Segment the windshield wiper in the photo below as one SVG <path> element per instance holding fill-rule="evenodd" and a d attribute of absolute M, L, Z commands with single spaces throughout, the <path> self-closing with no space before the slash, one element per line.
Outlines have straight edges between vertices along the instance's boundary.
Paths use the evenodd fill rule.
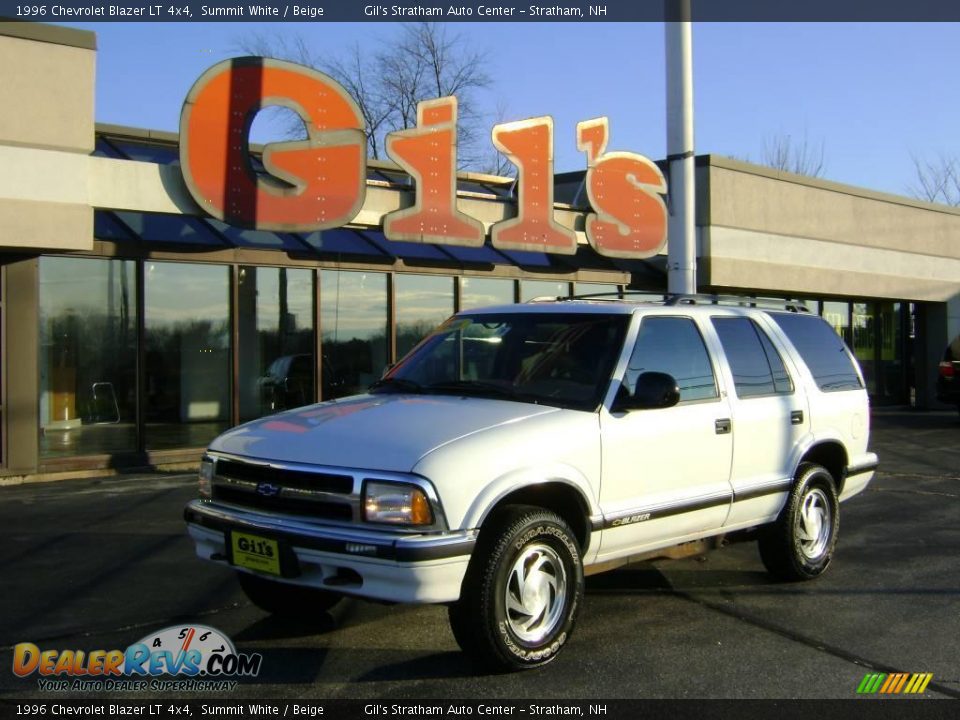
<path fill-rule="evenodd" d="M 447 392 L 476 395 L 493 395 L 518 400 L 531 401 L 529 397 L 517 391 L 511 387 L 495 383 L 475 380 L 458 380 L 429 384 L 425 389 L 432 392 Z"/>
<path fill-rule="evenodd" d="M 384 389 L 394 389 L 400 392 L 420 393 L 424 392 L 424 387 L 417 382 L 402 378 L 388 377 L 379 380 L 370 385 L 368 391 L 374 391 Z"/>

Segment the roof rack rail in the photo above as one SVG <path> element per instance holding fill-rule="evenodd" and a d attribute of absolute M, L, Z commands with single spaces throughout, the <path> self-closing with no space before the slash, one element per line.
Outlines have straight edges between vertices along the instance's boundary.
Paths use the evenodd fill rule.
<path fill-rule="evenodd" d="M 557 298 L 561 300 L 596 299 L 621 300 L 629 300 L 631 295 L 641 295 L 650 298 L 657 298 L 649 300 L 652 302 L 663 302 L 667 296 L 663 293 L 654 291 L 644 290 L 628 290 L 620 292 L 604 292 L 580 294 L 567 297 Z"/>
<path fill-rule="evenodd" d="M 538 296 L 527 301 L 528 303 L 549 302 L 560 302 L 574 300 L 590 300 L 629 301 L 631 295 L 641 295 L 650 298 L 649 302 L 659 302 L 667 306 L 686 305 L 722 305 L 781 310 L 797 313 L 811 313 L 810 309 L 801 301 L 789 300 L 781 300 L 773 298 L 755 298 L 746 296 L 713 294 L 679 294 L 659 293 L 642 290 L 626 290 L 622 292 L 609 292 L 581 294 L 570 296 Z"/>
<path fill-rule="evenodd" d="M 527 304 L 532 303 L 555 302 L 568 300 L 573 298 L 566 296 L 552 296 L 546 295 L 544 296 L 537 296 L 529 299 L 524 302 Z"/>
<path fill-rule="evenodd" d="M 802 301 L 786 300 L 780 300 L 772 298 L 756 298 L 733 295 L 705 294 L 666 294 L 664 298 L 664 303 L 669 306 L 684 305 L 731 305 L 769 309 L 777 309 L 797 313 L 809 313 L 810 311 Z"/>

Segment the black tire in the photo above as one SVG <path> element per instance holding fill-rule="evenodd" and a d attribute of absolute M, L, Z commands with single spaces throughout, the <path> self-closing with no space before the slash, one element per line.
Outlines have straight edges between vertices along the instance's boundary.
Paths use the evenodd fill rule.
<path fill-rule="evenodd" d="M 762 563 L 771 574 L 785 581 L 802 581 L 816 578 L 826 570 L 832 560 L 839 529 L 839 506 L 834 480 L 828 470 L 818 464 L 802 463 L 786 504 L 777 520 L 772 524 L 762 529 L 758 541 Z"/>
<path fill-rule="evenodd" d="M 259 608 L 269 613 L 283 617 L 302 618 L 315 618 L 337 604 L 343 598 L 339 594 L 319 589 L 278 582 L 261 576 L 243 572 L 237 572 L 237 577 L 242 590 L 250 601 Z"/>
<path fill-rule="evenodd" d="M 583 598 L 583 570 L 579 545 L 567 523 L 555 513 L 535 507 L 518 505 L 505 507 L 484 524 L 465 579 L 460 600 L 449 607 L 449 619 L 454 636 L 462 650 L 484 665 L 497 670 L 514 671 L 539 667 L 553 660 L 571 635 Z"/>

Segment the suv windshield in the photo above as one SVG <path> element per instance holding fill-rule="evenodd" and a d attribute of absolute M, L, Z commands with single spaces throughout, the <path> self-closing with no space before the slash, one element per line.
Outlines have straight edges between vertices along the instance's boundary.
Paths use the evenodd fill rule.
<path fill-rule="evenodd" d="M 479 313 L 453 317 L 440 326 L 373 387 L 371 392 L 389 392 L 474 395 L 593 411 L 598 407 L 609 382 L 614 364 L 620 352 L 629 320 L 629 315 L 571 313 Z"/>

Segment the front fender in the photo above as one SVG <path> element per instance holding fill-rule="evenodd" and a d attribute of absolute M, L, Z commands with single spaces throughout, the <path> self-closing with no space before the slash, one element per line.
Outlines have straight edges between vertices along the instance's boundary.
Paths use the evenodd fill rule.
<path fill-rule="evenodd" d="M 532 417 L 459 439 L 427 454 L 412 471 L 431 480 L 437 491 L 451 530 L 467 530 L 479 527 L 489 511 L 500 499 L 520 488 L 554 481 L 575 487 L 591 514 L 598 513 L 601 461 L 598 415 L 594 413 L 566 410 Z"/>
<path fill-rule="evenodd" d="M 461 527 L 465 529 L 475 529 L 481 526 L 493 510 L 504 498 L 525 488 L 552 483 L 559 483 L 575 490 L 588 517 L 599 516 L 600 513 L 595 491 L 586 477 L 574 467 L 561 464 L 548 466 L 527 467 L 510 472 L 494 480 L 482 490 L 466 510 Z"/>

